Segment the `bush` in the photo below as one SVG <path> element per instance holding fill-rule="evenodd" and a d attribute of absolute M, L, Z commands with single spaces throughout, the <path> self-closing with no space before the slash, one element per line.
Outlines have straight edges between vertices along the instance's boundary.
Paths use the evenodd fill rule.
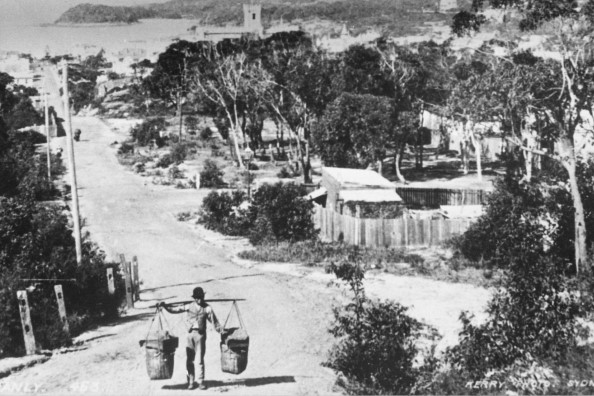
<path fill-rule="evenodd" d="M 186 144 L 182 143 L 177 143 L 172 146 L 169 154 L 171 158 L 174 163 L 179 165 L 180 164 L 186 159 L 187 155 L 187 148 Z"/>
<path fill-rule="evenodd" d="M 204 167 L 200 173 L 200 187 L 216 187 L 224 184 L 222 177 L 225 174 L 216 162 L 210 159 L 206 159 L 204 163 Z"/>
<path fill-rule="evenodd" d="M 312 218 L 313 208 L 313 203 L 304 199 L 306 191 L 304 186 L 292 184 L 284 184 L 279 182 L 273 185 L 265 184 L 259 187 L 254 194 L 251 209 L 254 218 L 267 218 L 266 222 L 262 221 L 258 224 L 261 228 L 255 227 L 249 236 L 251 243 L 258 244 L 266 240 L 261 232 L 265 231 L 261 227 L 269 226 L 270 231 L 265 238 L 273 237 L 274 241 L 284 241 L 295 242 L 317 238 L 317 232 Z"/>
<path fill-rule="evenodd" d="M 195 135 L 198 128 L 198 122 L 199 124 L 198 118 L 197 118 L 193 116 L 189 116 L 185 117 L 184 122 L 186 129 L 187 133 L 191 135 Z"/>
<path fill-rule="evenodd" d="M 334 322 L 328 331 L 339 340 L 330 351 L 328 360 L 324 365 L 342 373 L 347 379 L 347 393 L 368 394 L 408 394 L 412 392 L 419 377 L 424 368 L 415 368 L 414 363 L 420 352 L 416 344 L 424 336 L 434 341 L 437 336 L 435 330 L 406 315 L 407 308 L 395 302 L 371 300 L 366 297 L 363 288 L 364 269 L 360 266 L 356 255 L 328 269 L 348 285 L 353 294 L 353 298 L 347 305 L 334 308 Z M 434 362 L 430 354 L 425 360 L 428 365 Z"/>
<path fill-rule="evenodd" d="M 184 173 L 175 165 L 168 169 L 168 178 L 171 180 L 180 179 L 184 178 Z"/>
<path fill-rule="evenodd" d="M 469 316 L 464 313 L 460 316 L 464 327 L 460 334 L 460 343 L 448 351 L 448 360 L 457 368 L 477 378 L 492 370 L 504 369 L 519 361 L 529 361 L 534 358 L 539 359 L 564 360 L 568 351 L 576 347 L 577 338 L 583 331 L 577 320 L 591 310 L 591 302 L 580 297 L 576 282 L 565 275 L 567 268 L 556 259 L 543 257 L 536 261 L 528 254 L 516 258 L 511 264 L 502 286 L 489 303 L 487 311 L 489 315 L 487 322 L 481 325 L 473 325 Z"/>
<path fill-rule="evenodd" d="M 158 147 L 162 147 L 164 144 L 164 140 L 160 137 L 160 132 L 165 130 L 167 124 L 164 118 L 158 118 L 150 119 L 145 121 L 131 129 L 131 135 L 134 141 L 135 141 L 141 146 L 146 146 L 152 141 L 150 140 L 155 140 Z"/>
<path fill-rule="evenodd" d="M 452 244 L 465 257 L 476 262 L 483 260 L 490 266 L 496 266 L 504 268 L 517 257 L 530 254 L 533 260 L 538 260 L 542 256 L 555 256 L 565 258 L 568 262 L 573 260 L 573 252 L 571 248 L 573 237 L 573 207 L 570 197 L 566 190 L 555 187 L 550 188 L 538 183 L 521 183 L 512 177 L 508 176 L 496 183 L 496 189 L 488 198 L 485 214 L 470 226 L 469 230 L 461 236 L 453 238 Z"/>
<path fill-rule="evenodd" d="M 200 138 L 204 140 L 208 140 L 209 139 L 213 136 L 213 132 L 211 128 L 210 127 L 206 127 L 202 129 L 200 133 Z"/>
<path fill-rule="evenodd" d="M 245 192 L 241 191 L 233 191 L 232 193 L 212 191 L 204 198 L 201 209 L 199 213 L 199 223 L 203 224 L 206 228 L 220 232 L 226 235 L 241 236 L 247 235 L 254 220 L 246 209 L 241 209 L 241 205 L 247 202 L 247 196 Z"/>
<path fill-rule="evenodd" d="M 128 142 L 125 142 L 121 144 L 117 151 L 118 155 L 123 155 L 131 153 L 135 152 L 134 151 L 134 145 Z"/>
<path fill-rule="evenodd" d="M 122 278 L 116 272 L 118 292 L 112 296 L 108 294 L 106 286 L 105 257 L 86 237 L 83 246 L 83 265 L 78 266 L 75 259 L 74 242 L 67 218 L 58 208 L 44 208 L 25 198 L 5 199 L 0 207 L 0 277 L 0 303 L 3 308 L 0 312 L 0 350 L 2 354 L 12 355 L 22 353 L 23 349 L 23 342 L 16 291 L 23 287 L 22 278 L 75 278 L 76 282 L 63 282 L 63 288 L 70 321 L 79 324 L 70 329 L 74 336 L 101 320 L 117 316 L 124 288 Z M 29 296 L 33 326 L 37 340 L 42 348 L 53 348 L 70 342 L 61 331 L 61 322 L 55 310 L 55 295 L 52 288 L 41 284 Z"/>
<path fill-rule="evenodd" d="M 141 173 L 145 172 L 145 164 L 141 162 L 136 162 L 133 166 L 133 171 L 136 173 Z"/>
<path fill-rule="evenodd" d="M 164 154 L 158 159 L 156 163 L 156 167 L 163 168 L 167 168 L 171 165 L 175 163 L 174 162 L 170 154 Z"/>

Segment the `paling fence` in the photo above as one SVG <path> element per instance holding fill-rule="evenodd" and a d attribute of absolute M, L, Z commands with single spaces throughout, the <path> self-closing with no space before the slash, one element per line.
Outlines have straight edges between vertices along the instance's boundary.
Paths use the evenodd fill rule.
<path fill-rule="evenodd" d="M 314 223 L 320 230 L 320 238 L 327 241 L 337 241 L 341 240 L 348 244 L 361 246 L 376 247 L 436 246 L 456 235 L 464 233 L 473 221 L 464 219 L 426 219 L 401 217 L 394 219 L 365 219 L 352 217 L 328 210 L 318 205 L 314 205 Z"/>
<path fill-rule="evenodd" d="M 407 205 L 438 208 L 442 205 L 483 205 L 489 192 L 482 190 L 460 189 L 428 188 L 405 187 L 397 187 L 396 192 L 403 200 Z"/>

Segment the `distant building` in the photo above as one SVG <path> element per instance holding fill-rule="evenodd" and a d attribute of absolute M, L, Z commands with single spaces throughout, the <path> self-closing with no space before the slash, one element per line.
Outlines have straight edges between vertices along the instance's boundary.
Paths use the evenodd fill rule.
<path fill-rule="evenodd" d="M 265 31 L 262 22 L 262 6 L 259 4 L 243 4 L 244 19 L 243 26 L 229 26 L 225 27 L 205 26 L 198 26 L 194 28 L 196 41 L 210 41 L 217 42 L 226 39 L 238 39 L 247 36 L 258 38 L 263 38 L 275 33 L 283 31 L 297 31 L 301 29 L 298 26 L 282 24 Z"/>

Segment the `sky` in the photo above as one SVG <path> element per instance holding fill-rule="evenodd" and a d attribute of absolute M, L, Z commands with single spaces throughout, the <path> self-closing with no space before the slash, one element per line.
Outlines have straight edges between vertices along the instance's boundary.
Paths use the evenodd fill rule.
<path fill-rule="evenodd" d="M 85 3 L 111 5 L 120 5 L 124 6 L 137 5 L 165 2 L 167 0 L 0 0 L 0 24 L 22 25 L 46 23 L 52 23 L 64 12 L 68 9 L 78 4 Z"/>

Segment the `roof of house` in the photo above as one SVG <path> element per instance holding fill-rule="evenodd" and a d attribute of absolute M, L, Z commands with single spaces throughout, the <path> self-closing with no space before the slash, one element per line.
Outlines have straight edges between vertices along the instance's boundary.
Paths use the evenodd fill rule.
<path fill-rule="evenodd" d="M 338 198 L 346 202 L 363 202 L 370 203 L 393 202 L 402 202 L 401 198 L 394 190 L 382 189 L 362 189 L 360 190 L 340 190 Z"/>
<path fill-rule="evenodd" d="M 342 188 L 360 188 L 358 189 L 371 188 L 394 189 L 395 185 L 391 182 L 374 171 L 359 169 L 324 167 L 322 171 L 326 173 L 331 177 L 339 182 Z"/>

